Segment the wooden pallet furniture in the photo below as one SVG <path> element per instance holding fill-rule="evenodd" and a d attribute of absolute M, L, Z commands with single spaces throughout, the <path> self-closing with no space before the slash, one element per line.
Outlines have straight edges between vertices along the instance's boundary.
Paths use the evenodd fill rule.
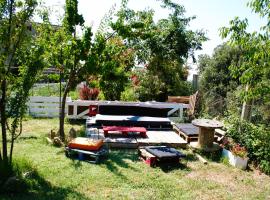
<path fill-rule="evenodd" d="M 212 152 L 217 151 L 221 148 L 220 147 L 218 144 L 214 143 L 215 129 L 224 127 L 223 126 L 223 123 L 220 122 L 216 120 L 206 119 L 197 119 L 192 121 L 192 124 L 198 127 L 199 127 L 199 133 L 198 142 L 191 143 L 191 145 L 193 148 L 202 150 L 208 152 Z"/>
<path fill-rule="evenodd" d="M 100 162 L 102 158 L 105 158 L 108 154 L 109 152 L 107 147 L 104 146 L 97 151 L 89 151 L 77 149 L 75 149 L 67 147 L 65 149 L 65 153 L 68 158 L 78 159 L 78 160 L 96 164 Z"/>
<path fill-rule="evenodd" d="M 189 96 L 168 96 L 168 100 L 166 101 L 173 103 L 171 102 L 177 103 L 181 103 L 188 104 L 188 112 L 187 112 L 189 116 L 193 116 L 195 111 L 196 104 L 198 95 L 198 90 L 197 92 Z"/>
<path fill-rule="evenodd" d="M 180 159 L 185 157 L 185 154 L 182 153 L 173 148 L 165 146 L 148 146 L 146 147 L 140 147 L 138 152 L 140 157 L 144 160 L 145 163 L 152 167 L 156 166 L 159 164 L 169 164 L 167 165 L 175 164 L 179 164 Z"/>
<path fill-rule="evenodd" d="M 197 141 L 198 139 L 199 132 L 199 128 L 190 123 L 176 123 L 178 124 L 174 124 L 174 128 L 183 139 L 189 143 L 193 141 Z"/>
<path fill-rule="evenodd" d="M 180 137 L 184 139 L 185 141 L 189 143 L 191 142 L 198 141 L 199 133 L 199 128 L 190 123 L 178 123 L 173 125 L 174 130 L 178 133 Z M 220 129 L 215 129 L 215 133 L 214 138 L 215 142 L 221 143 L 225 135 L 225 131 L 224 131 Z"/>
<path fill-rule="evenodd" d="M 146 137 L 146 130 L 147 132 L 146 128 L 142 127 L 133 127 L 117 126 L 103 126 L 103 128 L 104 136 L 107 137 L 109 132 L 121 132 L 124 136 L 128 136 L 128 133 L 131 132 L 137 132 L 139 133 L 141 137 Z"/>
<path fill-rule="evenodd" d="M 140 147 L 138 153 L 139 156 L 144 162 L 145 163 L 151 167 L 152 167 L 156 166 L 156 162 L 157 160 L 156 156 L 153 155 L 145 150 L 144 148 Z"/>

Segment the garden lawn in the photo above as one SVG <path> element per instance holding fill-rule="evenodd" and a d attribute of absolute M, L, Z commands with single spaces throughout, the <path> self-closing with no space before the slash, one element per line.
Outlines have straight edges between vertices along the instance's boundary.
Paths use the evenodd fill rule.
<path fill-rule="evenodd" d="M 109 158 L 102 163 L 97 165 L 66 158 L 64 152 L 63 148 L 57 148 L 47 144 L 45 138 L 49 130 L 58 126 L 58 119 L 29 119 L 24 122 L 24 129 L 22 137 L 16 142 L 14 155 L 16 160 L 24 158 L 29 161 L 36 173 L 32 175 L 29 172 L 28 179 L 32 181 L 32 190 L 27 193 L 9 196 L 0 196 L 0 199 L 50 199 L 48 200 L 61 199 L 171 199 L 257 199 L 270 199 L 270 177 L 259 173 L 257 170 L 243 171 L 224 164 L 210 161 L 206 166 L 190 155 L 188 156 L 188 160 L 185 167 L 170 170 L 158 168 L 152 168 L 137 159 L 137 151 L 119 150 L 110 151 Z M 76 130 L 83 129 L 84 125 L 73 125 Z M 66 133 L 72 125 L 66 124 Z"/>

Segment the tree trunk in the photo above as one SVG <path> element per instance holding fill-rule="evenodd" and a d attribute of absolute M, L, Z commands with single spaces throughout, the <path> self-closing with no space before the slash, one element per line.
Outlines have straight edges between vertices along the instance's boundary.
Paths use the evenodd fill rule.
<path fill-rule="evenodd" d="M 71 70 L 71 72 L 69 78 L 65 87 L 65 88 L 62 99 L 61 106 L 61 110 L 59 120 L 60 120 L 59 127 L 59 133 L 61 141 L 64 142 L 65 140 L 64 124 L 65 116 L 65 108 L 67 95 L 70 89 L 70 86 L 73 80 L 74 74 Z"/>
<path fill-rule="evenodd" d="M 59 129 L 59 133 L 61 141 L 63 142 L 65 141 L 65 137 L 64 126 L 65 112 L 66 98 L 69 91 L 68 87 L 66 85 L 63 95 L 61 105 L 60 119 L 60 123 L 59 125 L 60 125 Z"/>
<path fill-rule="evenodd" d="M 251 116 L 252 100 L 248 100 L 243 102 L 241 117 L 241 121 L 242 120 L 250 121 Z M 249 85 L 246 85 L 245 91 L 247 92 L 249 88 Z"/>
<path fill-rule="evenodd" d="M 251 117 L 252 103 L 252 101 L 248 100 L 250 101 L 245 101 L 243 104 L 242 108 L 241 119 L 242 120 L 250 121 Z"/>
<path fill-rule="evenodd" d="M 9 159 L 9 165 L 12 166 L 12 158 L 14 146 L 14 143 L 15 139 L 13 138 L 12 137 L 11 142 L 10 152 Z"/>
<path fill-rule="evenodd" d="M 1 83 L 1 87 L 2 95 L 0 103 L 0 107 L 1 121 L 2 139 L 2 151 L 3 163 L 4 169 L 7 169 L 8 167 L 8 162 L 7 145 L 7 137 L 6 120 L 7 122 L 6 115 L 6 80 L 4 79 Z"/>

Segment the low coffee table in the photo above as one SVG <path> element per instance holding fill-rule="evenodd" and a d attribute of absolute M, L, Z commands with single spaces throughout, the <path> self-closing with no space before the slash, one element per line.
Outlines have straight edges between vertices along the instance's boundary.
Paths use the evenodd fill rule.
<path fill-rule="evenodd" d="M 199 133 L 198 142 L 194 142 L 190 143 L 193 148 L 202 150 L 207 152 L 211 152 L 216 151 L 220 149 L 219 145 L 215 144 L 214 141 L 214 131 L 216 128 L 220 128 L 224 125 L 220 122 L 216 120 L 204 119 L 195 119 L 197 120 L 193 120 L 192 123 L 193 125 L 199 127 Z"/>

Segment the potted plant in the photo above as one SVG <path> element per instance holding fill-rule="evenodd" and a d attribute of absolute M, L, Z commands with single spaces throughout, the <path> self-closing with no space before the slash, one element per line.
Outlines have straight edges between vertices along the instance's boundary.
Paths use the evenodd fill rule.
<path fill-rule="evenodd" d="M 222 145 L 223 149 L 222 154 L 223 156 L 228 158 L 229 162 L 231 165 L 244 170 L 247 166 L 248 160 L 247 153 L 248 155 L 246 148 L 238 144 L 227 138 L 225 138 Z"/>

